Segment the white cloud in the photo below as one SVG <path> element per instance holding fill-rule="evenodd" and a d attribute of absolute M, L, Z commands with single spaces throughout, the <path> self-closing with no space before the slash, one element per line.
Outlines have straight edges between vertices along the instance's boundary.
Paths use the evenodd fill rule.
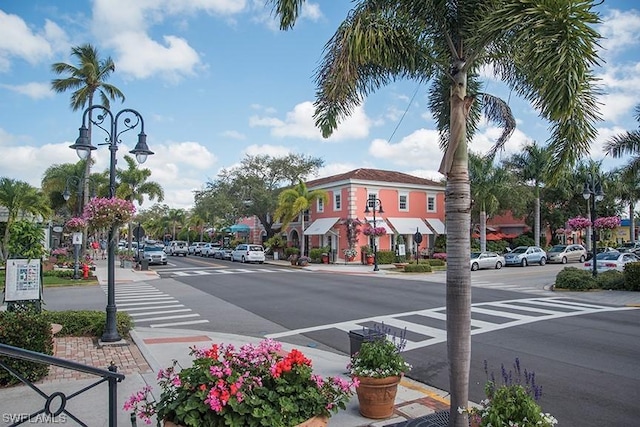
<path fill-rule="evenodd" d="M 258 126 L 271 127 L 271 135 L 276 137 L 283 138 L 287 137 L 300 138 L 315 140 L 325 140 L 320 131 L 315 125 L 313 116 L 314 112 L 314 107 L 312 102 L 307 101 L 296 105 L 293 110 L 287 113 L 284 120 L 273 117 L 266 117 L 254 116 L 250 118 L 250 126 Z M 372 121 L 367 117 L 363 106 L 359 106 L 354 109 L 351 115 L 338 125 L 337 130 L 325 141 L 334 142 L 351 139 L 357 139 L 366 137 L 369 133 L 369 129 L 372 125 Z"/>
<path fill-rule="evenodd" d="M 229 131 L 225 131 L 221 134 L 225 137 L 230 138 L 236 140 L 244 140 L 246 139 L 246 135 L 238 131 L 232 130 L 227 130 Z"/>
<path fill-rule="evenodd" d="M 247 155 L 252 156 L 263 155 L 267 155 L 273 157 L 284 157 L 291 153 L 291 151 L 289 148 L 282 146 L 269 145 L 269 144 L 262 145 L 258 145 L 254 144 L 247 147 L 242 151 Z"/>
<path fill-rule="evenodd" d="M 49 83 L 41 83 L 33 82 L 25 84 L 12 86 L 13 85 L 8 85 L 0 84 L 0 87 L 2 87 L 15 92 L 26 95 L 33 99 L 39 99 L 53 97 L 54 93 L 51 91 Z"/>
<path fill-rule="evenodd" d="M 603 23 L 597 28 L 603 37 L 601 44 L 603 51 L 600 53 L 604 56 L 613 56 L 627 49 L 635 49 L 640 41 L 640 14 L 634 9 L 623 11 L 613 10 L 607 15 L 603 17 Z"/>
<path fill-rule="evenodd" d="M 59 42 L 65 39 L 64 32 L 55 24 L 50 21 L 46 22 L 44 31 L 40 33 L 34 32 L 25 22 L 22 18 L 16 15 L 6 13 L 0 9 L 0 71 L 6 71 L 10 68 L 11 62 L 11 58 L 16 57 L 26 61 L 31 64 L 35 64 L 50 57 L 53 51 L 51 41 L 55 41 Z"/>
<path fill-rule="evenodd" d="M 419 165 L 423 167 L 438 169 L 442 154 L 439 148 L 439 138 L 437 130 L 419 129 L 404 137 L 397 143 L 390 143 L 385 140 L 380 139 L 376 139 L 372 141 L 368 150 L 369 154 L 375 158 L 388 160 L 396 165 L 405 166 Z"/>

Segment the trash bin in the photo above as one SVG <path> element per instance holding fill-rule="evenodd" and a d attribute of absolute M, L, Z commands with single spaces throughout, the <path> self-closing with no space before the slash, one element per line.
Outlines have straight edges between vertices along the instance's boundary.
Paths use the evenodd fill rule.
<path fill-rule="evenodd" d="M 147 259 L 143 259 L 139 262 L 141 263 L 141 267 L 140 267 L 142 271 L 145 271 L 149 269 L 149 261 Z"/>
<path fill-rule="evenodd" d="M 386 339 L 386 334 L 382 332 L 373 329 L 365 328 L 357 330 L 352 330 L 348 332 L 350 341 L 350 353 L 352 356 L 359 351 L 361 346 L 364 341 L 372 341 L 378 339 Z"/>

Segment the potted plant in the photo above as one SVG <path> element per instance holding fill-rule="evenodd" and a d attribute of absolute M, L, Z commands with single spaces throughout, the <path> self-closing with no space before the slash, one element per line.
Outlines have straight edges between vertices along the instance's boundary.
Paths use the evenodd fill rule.
<path fill-rule="evenodd" d="M 321 377 L 313 373 L 310 361 L 299 350 L 283 351 L 281 344 L 271 340 L 263 340 L 257 345 L 247 344 L 237 349 L 232 345 L 214 344 L 208 349 L 191 349 L 194 359 L 191 366 L 184 368 L 178 372 L 175 360 L 172 366 L 158 372 L 158 383 L 161 389 L 159 398 L 152 400 L 149 385 L 133 395 L 125 402 L 124 409 L 132 412 L 149 424 L 153 416 L 163 421 L 165 426 L 176 425 L 188 427 L 233 425 L 238 426 L 295 426 L 312 420 L 324 419 L 324 424 L 312 424 L 316 426 L 326 425 L 326 419 L 341 409 L 345 409 L 357 383 L 338 377 Z"/>
<path fill-rule="evenodd" d="M 118 251 L 118 255 L 120 262 L 121 269 L 122 268 L 132 268 L 135 260 L 135 254 L 134 250 L 128 249 L 123 249 Z"/>
<path fill-rule="evenodd" d="M 288 247 L 284 249 L 285 255 L 287 256 L 287 260 L 291 262 L 291 265 L 297 265 L 297 261 L 299 256 L 300 251 L 298 248 L 294 247 Z"/>
<path fill-rule="evenodd" d="M 301 256 L 297 258 L 297 265 L 300 266 L 306 266 L 309 264 L 310 260 L 310 258 L 306 256 Z"/>
<path fill-rule="evenodd" d="M 352 261 L 354 260 L 357 253 L 356 249 L 352 248 L 348 248 L 343 250 L 343 253 L 347 261 Z"/>
<path fill-rule="evenodd" d="M 486 427 L 491 426 L 500 427 L 505 426 L 538 427 L 551 427 L 557 424 L 557 420 L 549 414 L 544 412 L 537 402 L 542 395 L 541 387 L 535 384 L 535 373 L 524 370 L 524 381 L 519 359 L 516 358 L 512 370 L 507 371 L 503 364 L 501 367 L 502 383 L 498 385 L 493 374 L 487 381 L 484 388 L 487 399 L 483 400 L 479 406 L 464 409 L 458 408 L 459 413 L 467 412 L 471 427 Z M 488 376 L 487 364 L 485 360 L 485 372 Z"/>
<path fill-rule="evenodd" d="M 389 418 L 392 414 L 398 385 L 402 377 L 411 367 L 400 353 L 406 342 L 405 337 L 398 338 L 394 335 L 392 339 L 388 338 L 383 324 L 381 329 L 375 330 L 384 334 L 368 334 L 375 339 L 362 342 L 359 351 L 353 355 L 347 367 L 351 376 L 357 379 L 359 384 L 357 390 L 360 414 L 365 417 L 375 419 Z"/>

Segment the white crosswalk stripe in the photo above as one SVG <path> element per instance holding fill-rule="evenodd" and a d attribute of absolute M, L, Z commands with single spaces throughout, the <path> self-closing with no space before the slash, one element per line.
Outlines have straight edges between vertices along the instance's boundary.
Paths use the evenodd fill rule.
<path fill-rule="evenodd" d="M 162 276 L 176 276 L 180 277 L 199 276 L 212 275 L 235 274 L 267 273 L 284 273 L 299 272 L 304 270 L 281 268 L 254 268 L 252 269 L 237 268 L 233 269 L 218 269 L 196 270 L 170 271 L 156 270 Z"/>
<path fill-rule="evenodd" d="M 596 313 L 637 309 L 636 307 L 613 307 L 567 300 L 556 297 L 536 297 L 501 301 L 477 303 L 471 306 L 471 334 L 474 335 L 545 320 Z M 266 335 L 265 337 L 274 339 L 333 329 L 337 329 L 346 332 L 354 330 L 361 330 L 372 323 L 382 324 L 396 331 L 403 331 L 406 327 L 408 339 L 405 347 L 405 351 L 446 342 L 446 329 L 427 324 L 443 324 L 446 319 L 446 307 L 435 308 L 359 319 L 343 322 L 316 326 Z"/>
<path fill-rule="evenodd" d="M 115 299 L 116 305 L 119 310 L 127 312 L 134 320 L 137 325 L 142 323 L 146 326 L 155 328 L 185 326 L 196 324 L 208 323 L 209 321 L 205 319 L 198 319 L 200 315 L 187 308 L 172 296 L 162 292 L 153 286 L 145 283 L 132 283 L 128 284 L 117 284 L 115 288 Z M 107 293 L 107 285 L 101 285 L 102 289 Z"/>

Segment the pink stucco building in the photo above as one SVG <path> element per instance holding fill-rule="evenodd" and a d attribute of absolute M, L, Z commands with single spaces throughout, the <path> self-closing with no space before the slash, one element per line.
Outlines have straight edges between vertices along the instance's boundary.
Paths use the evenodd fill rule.
<path fill-rule="evenodd" d="M 350 247 L 357 250 L 356 260 L 361 260 L 360 248 L 365 245 L 373 246 L 373 237 L 365 235 L 364 231 L 368 226 L 384 227 L 386 234 L 378 237 L 377 246 L 378 250 L 395 250 L 399 235 L 403 235 L 407 256 L 417 248 L 418 253 L 428 251 L 432 248 L 437 235 L 446 233 L 444 223 L 444 184 L 398 172 L 361 168 L 341 174 L 305 182 L 309 190 L 325 190 L 328 195 L 328 202 L 316 201 L 309 211 L 290 224 L 282 231 L 290 245 L 300 246 L 300 239 L 305 239 L 305 248 L 330 247 L 335 262 L 345 262 L 344 250 Z M 414 235 L 418 230 L 423 236 L 421 244 L 417 247 L 414 242 Z M 364 213 L 368 203 L 370 207 L 368 213 Z M 374 223 L 374 209 L 376 222 Z"/>

